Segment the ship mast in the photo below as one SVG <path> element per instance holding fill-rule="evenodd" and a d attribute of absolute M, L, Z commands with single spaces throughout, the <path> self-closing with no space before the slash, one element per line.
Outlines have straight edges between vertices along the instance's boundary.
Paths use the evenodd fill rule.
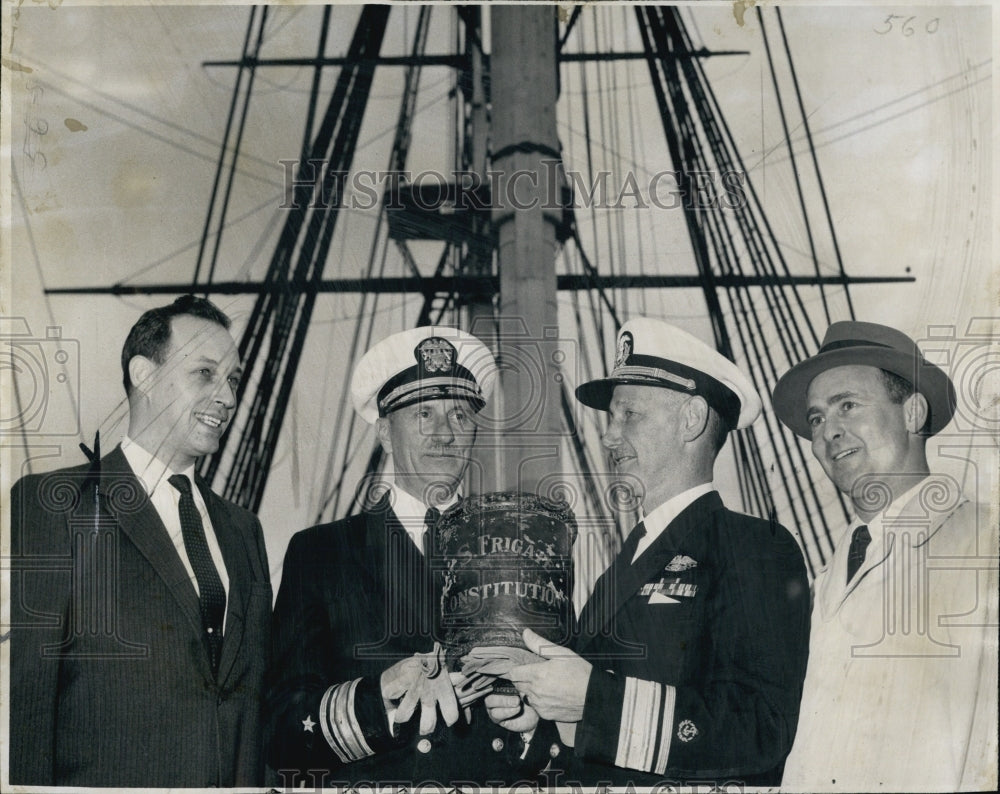
<path fill-rule="evenodd" d="M 559 410 L 561 349 L 556 300 L 556 230 L 562 210 L 552 199 L 558 197 L 556 113 L 558 63 L 556 55 L 557 35 L 555 8 L 547 5 L 531 6 L 497 6 L 492 9 L 492 160 L 495 173 L 493 223 L 496 230 L 499 278 L 498 351 L 501 366 L 502 420 L 499 432 L 501 488 L 535 492 L 547 475 L 562 471 L 559 452 L 562 423 Z"/>
<path fill-rule="evenodd" d="M 594 443 L 600 417 L 587 416 L 587 432 L 576 425 L 574 401 L 559 367 L 567 346 L 584 338 L 583 328 L 559 329 L 556 296 L 561 290 L 589 290 L 602 321 L 588 336 L 599 348 L 623 318 L 610 295 L 612 290 L 701 289 L 717 347 L 753 374 L 763 394 L 782 369 L 816 346 L 816 333 L 799 290 L 818 290 L 829 320 L 825 286 L 837 286 L 850 309 L 849 285 L 914 279 L 847 276 L 837 252 L 837 272 L 821 275 L 813 232 L 808 235 L 816 275 L 792 274 L 751 182 L 745 206 L 684 207 L 696 273 L 668 273 L 665 261 L 651 274 L 628 267 L 611 273 L 595 248 L 588 257 L 577 228 L 555 124 L 561 65 L 606 66 L 614 61 L 646 62 L 673 167 L 684 173 L 747 172 L 701 64 L 706 57 L 741 54 L 695 49 L 677 8 L 641 6 L 632 9 L 643 48 L 619 52 L 583 50 L 580 19 L 598 19 L 599 8 L 576 7 L 559 38 L 555 6 L 545 4 L 489 5 L 489 36 L 485 36 L 484 6 L 449 7 L 459 21 L 456 52 L 426 53 L 431 5 L 421 5 L 410 53 L 385 56 L 381 51 L 393 6 L 363 6 L 345 55 L 326 54 L 335 15 L 348 9 L 323 8 L 316 54 L 308 57 L 263 58 L 259 53 L 269 9 L 252 9 L 240 59 L 205 65 L 238 69 L 232 106 L 193 282 L 45 290 L 56 293 L 158 294 L 191 292 L 256 295 L 240 348 L 248 370 L 235 426 L 218 453 L 202 461 L 202 471 L 226 497 L 257 511 L 263 498 L 314 305 L 325 292 L 357 292 L 364 296 L 342 370 L 348 373 L 372 339 L 376 300 L 387 292 L 423 295 L 417 325 L 456 320 L 490 344 L 501 364 L 501 392 L 486 411 L 467 491 L 520 490 L 552 494 L 567 471 L 578 472 L 578 507 L 607 527 L 607 510 L 590 476 L 601 451 Z M 351 170 L 375 70 L 403 70 L 401 105 L 387 171 L 405 171 L 421 67 L 453 68 L 456 111 L 461 127 L 455 164 L 475 185 L 451 184 L 432 200 L 416 185 L 394 184 L 384 192 L 367 270 L 358 278 L 325 271 L 344 196 L 338 178 Z M 308 67 L 314 74 L 290 206 L 281 207 L 281 230 L 265 279 L 252 283 L 214 280 L 254 75 L 263 68 Z M 760 434 L 743 433 L 733 442 L 744 510 L 777 517 L 801 530 L 810 567 L 822 563 L 831 546 L 823 513 L 837 510 L 837 493 L 811 477 L 806 452 L 766 411 Z M 317 520 L 340 516 L 356 508 L 351 456 L 358 447 L 355 417 L 343 399 L 337 417 Z M 390 242 L 397 246 L 407 274 L 388 276 L 375 264 Z M 408 247 L 411 240 L 444 243 L 436 264 L 417 261 Z M 556 256 L 563 246 L 574 254 L 578 272 L 556 273 Z M 367 457 L 367 471 L 378 472 L 382 458 L 376 443 Z M 320 78 L 330 68 L 338 71 L 328 98 Z M 790 70 L 791 54 L 775 9 Z M 797 105 L 805 131 L 809 128 L 800 97 Z M 826 204 L 814 155 L 815 182 Z M 774 71 L 774 54 L 765 35 L 769 63 Z M 575 31 L 576 53 L 565 47 Z"/>

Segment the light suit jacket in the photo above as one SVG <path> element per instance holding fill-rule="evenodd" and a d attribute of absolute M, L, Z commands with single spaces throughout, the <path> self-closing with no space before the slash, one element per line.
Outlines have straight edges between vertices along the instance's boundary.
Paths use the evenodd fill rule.
<path fill-rule="evenodd" d="M 984 508 L 959 496 L 955 481 L 929 477 L 896 518 L 869 524 L 872 540 L 861 568 L 849 584 L 845 581 L 850 531 L 840 540 L 831 563 L 816 579 L 809 660 L 796 739 L 786 766 L 782 787 L 788 790 L 895 791 L 997 790 L 997 520 Z"/>

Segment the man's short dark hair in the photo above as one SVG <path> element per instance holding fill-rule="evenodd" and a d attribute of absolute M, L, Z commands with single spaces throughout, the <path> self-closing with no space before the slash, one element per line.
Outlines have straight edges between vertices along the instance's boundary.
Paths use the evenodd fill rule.
<path fill-rule="evenodd" d="M 887 370 L 879 368 L 878 371 L 890 401 L 896 404 L 901 404 L 916 392 L 912 383 L 907 379 Z M 929 412 L 927 418 L 918 432 L 924 434 L 929 432 L 931 418 Z"/>
<path fill-rule="evenodd" d="M 123 347 L 121 357 L 124 387 L 127 395 L 131 393 L 132 383 L 129 371 L 129 363 L 134 356 L 146 357 L 158 364 L 164 364 L 171 335 L 171 321 L 176 316 L 189 315 L 216 323 L 228 331 L 231 325 L 230 318 L 209 300 L 188 294 L 178 298 L 170 305 L 156 308 L 146 311 L 130 330 Z"/>

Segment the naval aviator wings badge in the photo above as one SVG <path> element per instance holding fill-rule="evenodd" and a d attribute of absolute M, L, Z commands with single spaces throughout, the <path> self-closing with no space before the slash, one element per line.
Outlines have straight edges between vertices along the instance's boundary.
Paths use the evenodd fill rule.
<path fill-rule="evenodd" d="M 680 603 L 677 598 L 694 598 L 698 590 L 698 584 L 688 581 L 684 581 L 682 577 L 677 575 L 686 571 L 690 571 L 698 566 L 697 561 L 687 555 L 678 554 L 665 566 L 664 573 L 668 575 L 661 576 L 658 582 L 648 582 L 641 587 L 639 593 L 641 597 L 649 597 L 649 604 L 662 603 Z"/>
<path fill-rule="evenodd" d="M 697 567 L 698 563 L 690 557 L 685 555 L 677 555 L 665 566 L 665 571 L 670 572 L 676 572 L 685 571 Z"/>

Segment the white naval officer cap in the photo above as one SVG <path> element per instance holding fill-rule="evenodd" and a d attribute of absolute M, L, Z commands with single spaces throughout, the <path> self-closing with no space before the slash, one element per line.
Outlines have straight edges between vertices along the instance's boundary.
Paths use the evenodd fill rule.
<path fill-rule="evenodd" d="M 380 417 L 419 401 L 450 398 L 467 400 L 478 412 L 489 398 L 495 385 L 497 370 L 496 363 L 488 347 L 475 336 L 455 328 L 443 326 L 425 326 L 393 334 L 379 342 L 366 353 L 355 368 L 351 384 L 351 394 L 354 408 L 365 421 L 372 424 Z"/>
<path fill-rule="evenodd" d="M 702 396 L 719 415 L 728 429 L 748 427 L 759 416 L 762 406 L 760 397 L 748 377 L 731 361 L 713 348 L 685 331 L 658 319 L 638 317 L 625 323 L 619 331 L 613 370 L 609 377 L 588 382 L 577 387 L 576 396 L 584 405 L 607 411 L 614 388 L 618 384 L 644 385 L 664 388 Z"/>

